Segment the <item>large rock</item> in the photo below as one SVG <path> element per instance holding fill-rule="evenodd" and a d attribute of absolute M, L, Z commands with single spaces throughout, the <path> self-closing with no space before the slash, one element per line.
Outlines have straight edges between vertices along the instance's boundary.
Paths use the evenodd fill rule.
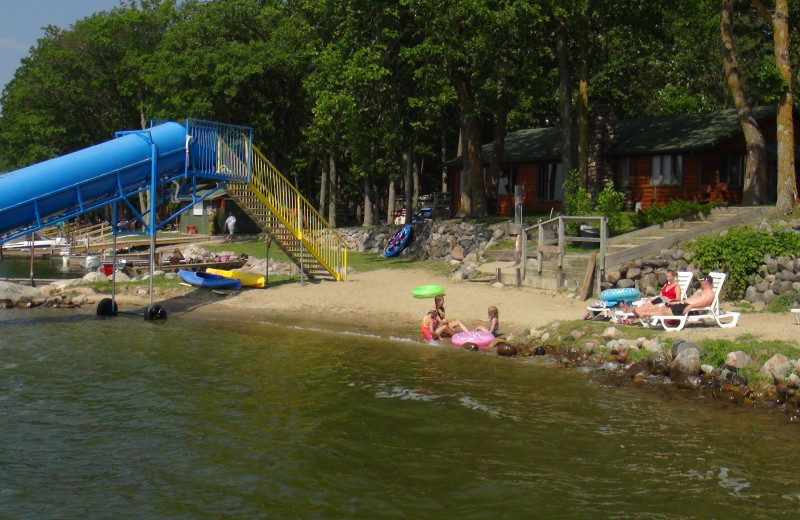
<path fill-rule="evenodd" d="M 647 365 L 651 373 L 657 375 L 667 375 L 669 372 L 669 361 L 665 353 L 661 352 L 654 352 L 647 360 Z"/>
<path fill-rule="evenodd" d="M 727 368 L 738 370 L 750 366 L 753 362 L 752 358 L 746 353 L 742 351 L 735 351 L 727 354 L 725 364 Z"/>
<path fill-rule="evenodd" d="M 745 292 L 745 300 L 751 303 L 763 302 L 763 297 L 759 291 L 753 286 L 749 286 Z"/>
<path fill-rule="evenodd" d="M 615 327 L 607 327 L 603 333 L 603 337 L 611 339 L 616 338 L 620 338 L 624 336 L 624 333 Z"/>
<path fill-rule="evenodd" d="M 113 280 L 117 282 L 127 282 L 132 280 L 133 279 L 121 271 L 117 271 L 112 274 L 113 275 L 108 275 L 107 280 L 109 281 Z"/>
<path fill-rule="evenodd" d="M 693 348 L 685 348 L 679 352 L 670 365 L 670 374 L 672 378 L 694 375 L 699 373 L 701 365 L 700 353 L 699 349 Z"/>
<path fill-rule="evenodd" d="M 642 269 L 639 267 L 636 267 L 629 269 L 626 274 L 626 277 L 630 280 L 636 280 L 640 278 L 641 277 Z"/>
<path fill-rule="evenodd" d="M 765 256 L 764 264 L 768 273 L 771 274 L 775 274 L 779 271 L 778 262 L 772 258 L 768 255 Z"/>
<path fill-rule="evenodd" d="M 684 350 L 688 349 L 692 349 L 696 350 L 700 353 L 700 347 L 696 344 L 679 339 L 677 339 L 673 342 L 670 354 L 672 359 L 674 359 Z"/>
<path fill-rule="evenodd" d="M 13 283 L 0 281 L 0 302 L 4 302 L 8 306 L 25 306 L 23 307 L 37 306 L 47 302 L 50 297 L 47 293 L 36 288 Z"/>
<path fill-rule="evenodd" d="M 107 281 L 107 276 L 100 272 L 90 272 L 83 276 L 82 280 L 89 282 L 102 282 Z"/>
<path fill-rule="evenodd" d="M 783 271 L 788 271 L 793 273 L 795 269 L 794 260 L 790 258 L 786 257 L 780 257 L 778 260 L 778 267 L 782 270 L 781 274 L 784 275 Z"/>
<path fill-rule="evenodd" d="M 630 288 L 635 286 L 636 285 L 634 280 L 626 278 L 627 279 L 622 279 L 618 281 L 617 286 L 619 288 Z"/>
<path fill-rule="evenodd" d="M 790 368 L 790 364 L 788 358 L 781 354 L 776 354 L 763 364 L 761 372 L 772 377 L 776 382 L 780 382 L 784 380 Z"/>

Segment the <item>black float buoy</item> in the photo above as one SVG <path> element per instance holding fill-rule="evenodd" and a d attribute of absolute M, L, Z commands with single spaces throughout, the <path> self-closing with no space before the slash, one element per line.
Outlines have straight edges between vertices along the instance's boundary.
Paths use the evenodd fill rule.
<path fill-rule="evenodd" d="M 98 304 L 96 312 L 98 316 L 113 316 L 117 314 L 118 310 L 116 303 L 110 298 L 103 298 Z"/>
<path fill-rule="evenodd" d="M 166 320 L 167 316 L 167 312 L 161 305 L 157 304 L 149 305 L 144 309 L 144 320 L 147 321 Z"/>

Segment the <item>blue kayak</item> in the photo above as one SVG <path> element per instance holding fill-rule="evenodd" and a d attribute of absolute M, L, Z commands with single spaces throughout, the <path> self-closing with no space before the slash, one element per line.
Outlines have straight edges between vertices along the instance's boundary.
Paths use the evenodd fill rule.
<path fill-rule="evenodd" d="M 395 233 L 389 241 L 385 249 L 384 254 L 385 257 L 390 257 L 395 255 L 400 252 L 407 243 L 413 232 L 413 228 L 407 224 Z"/>
<path fill-rule="evenodd" d="M 178 273 L 182 281 L 187 284 L 198 287 L 222 290 L 236 290 L 241 288 L 241 280 L 232 278 L 228 278 L 223 276 L 202 271 L 197 271 L 179 270 Z"/>

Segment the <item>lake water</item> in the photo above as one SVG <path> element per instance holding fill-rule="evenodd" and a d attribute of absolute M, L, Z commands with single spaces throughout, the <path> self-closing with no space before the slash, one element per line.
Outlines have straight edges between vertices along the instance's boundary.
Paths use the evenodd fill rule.
<path fill-rule="evenodd" d="M 38 308 L 0 310 L 0 519 L 220 519 L 393 519 L 796 518 L 800 512 L 799 450 L 800 428 L 779 412 L 705 403 L 695 394 L 666 388 L 613 387 L 581 370 L 557 368 L 544 358 L 512 359 L 409 341 L 414 331 L 394 331 L 381 338 L 308 323 L 284 326 L 264 321 L 203 320 L 198 314 L 172 314 L 165 322 L 146 322 L 132 315 L 100 320 L 88 310 Z"/>
<path fill-rule="evenodd" d="M 56 255 L 48 259 L 35 258 L 33 270 L 35 279 L 59 279 L 80 278 L 86 274 L 86 270 L 81 265 L 64 265 L 60 256 Z M 17 279 L 30 279 L 30 261 L 29 257 L 19 256 L 13 256 L 5 256 L 0 261 L 0 279 L 6 278 Z"/>

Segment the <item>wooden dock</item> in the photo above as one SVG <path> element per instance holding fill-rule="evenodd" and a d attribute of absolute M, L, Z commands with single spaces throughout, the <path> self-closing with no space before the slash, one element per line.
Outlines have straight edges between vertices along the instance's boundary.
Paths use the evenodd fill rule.
<path fill-rule="evenodd" d="M 94 242 L 90 241 L 86 244 L 73 244 L 70 248 L 71 254 L 88 254 L 110 251 L 113 246 L 113 241 L 108 238 Z M 196 242 L 206 237 L 199 235 L 191 235 L 175 234 L 175 236 L 161 235 L 156 237 L 156 247 L 175 245 Z M 149 248 L 151 239 L 135 235 L 117 236 L 117 249 Z M 38 248 L 34 250 L 34 258 L 45 259 L 60 255 L 63 248 L 59 247 L 51 248 Z M 0 258 L 4 256 L 25 257 L 30 257 L 30 249 L 21 249 L 7 250 L 0 247 Z"/>

